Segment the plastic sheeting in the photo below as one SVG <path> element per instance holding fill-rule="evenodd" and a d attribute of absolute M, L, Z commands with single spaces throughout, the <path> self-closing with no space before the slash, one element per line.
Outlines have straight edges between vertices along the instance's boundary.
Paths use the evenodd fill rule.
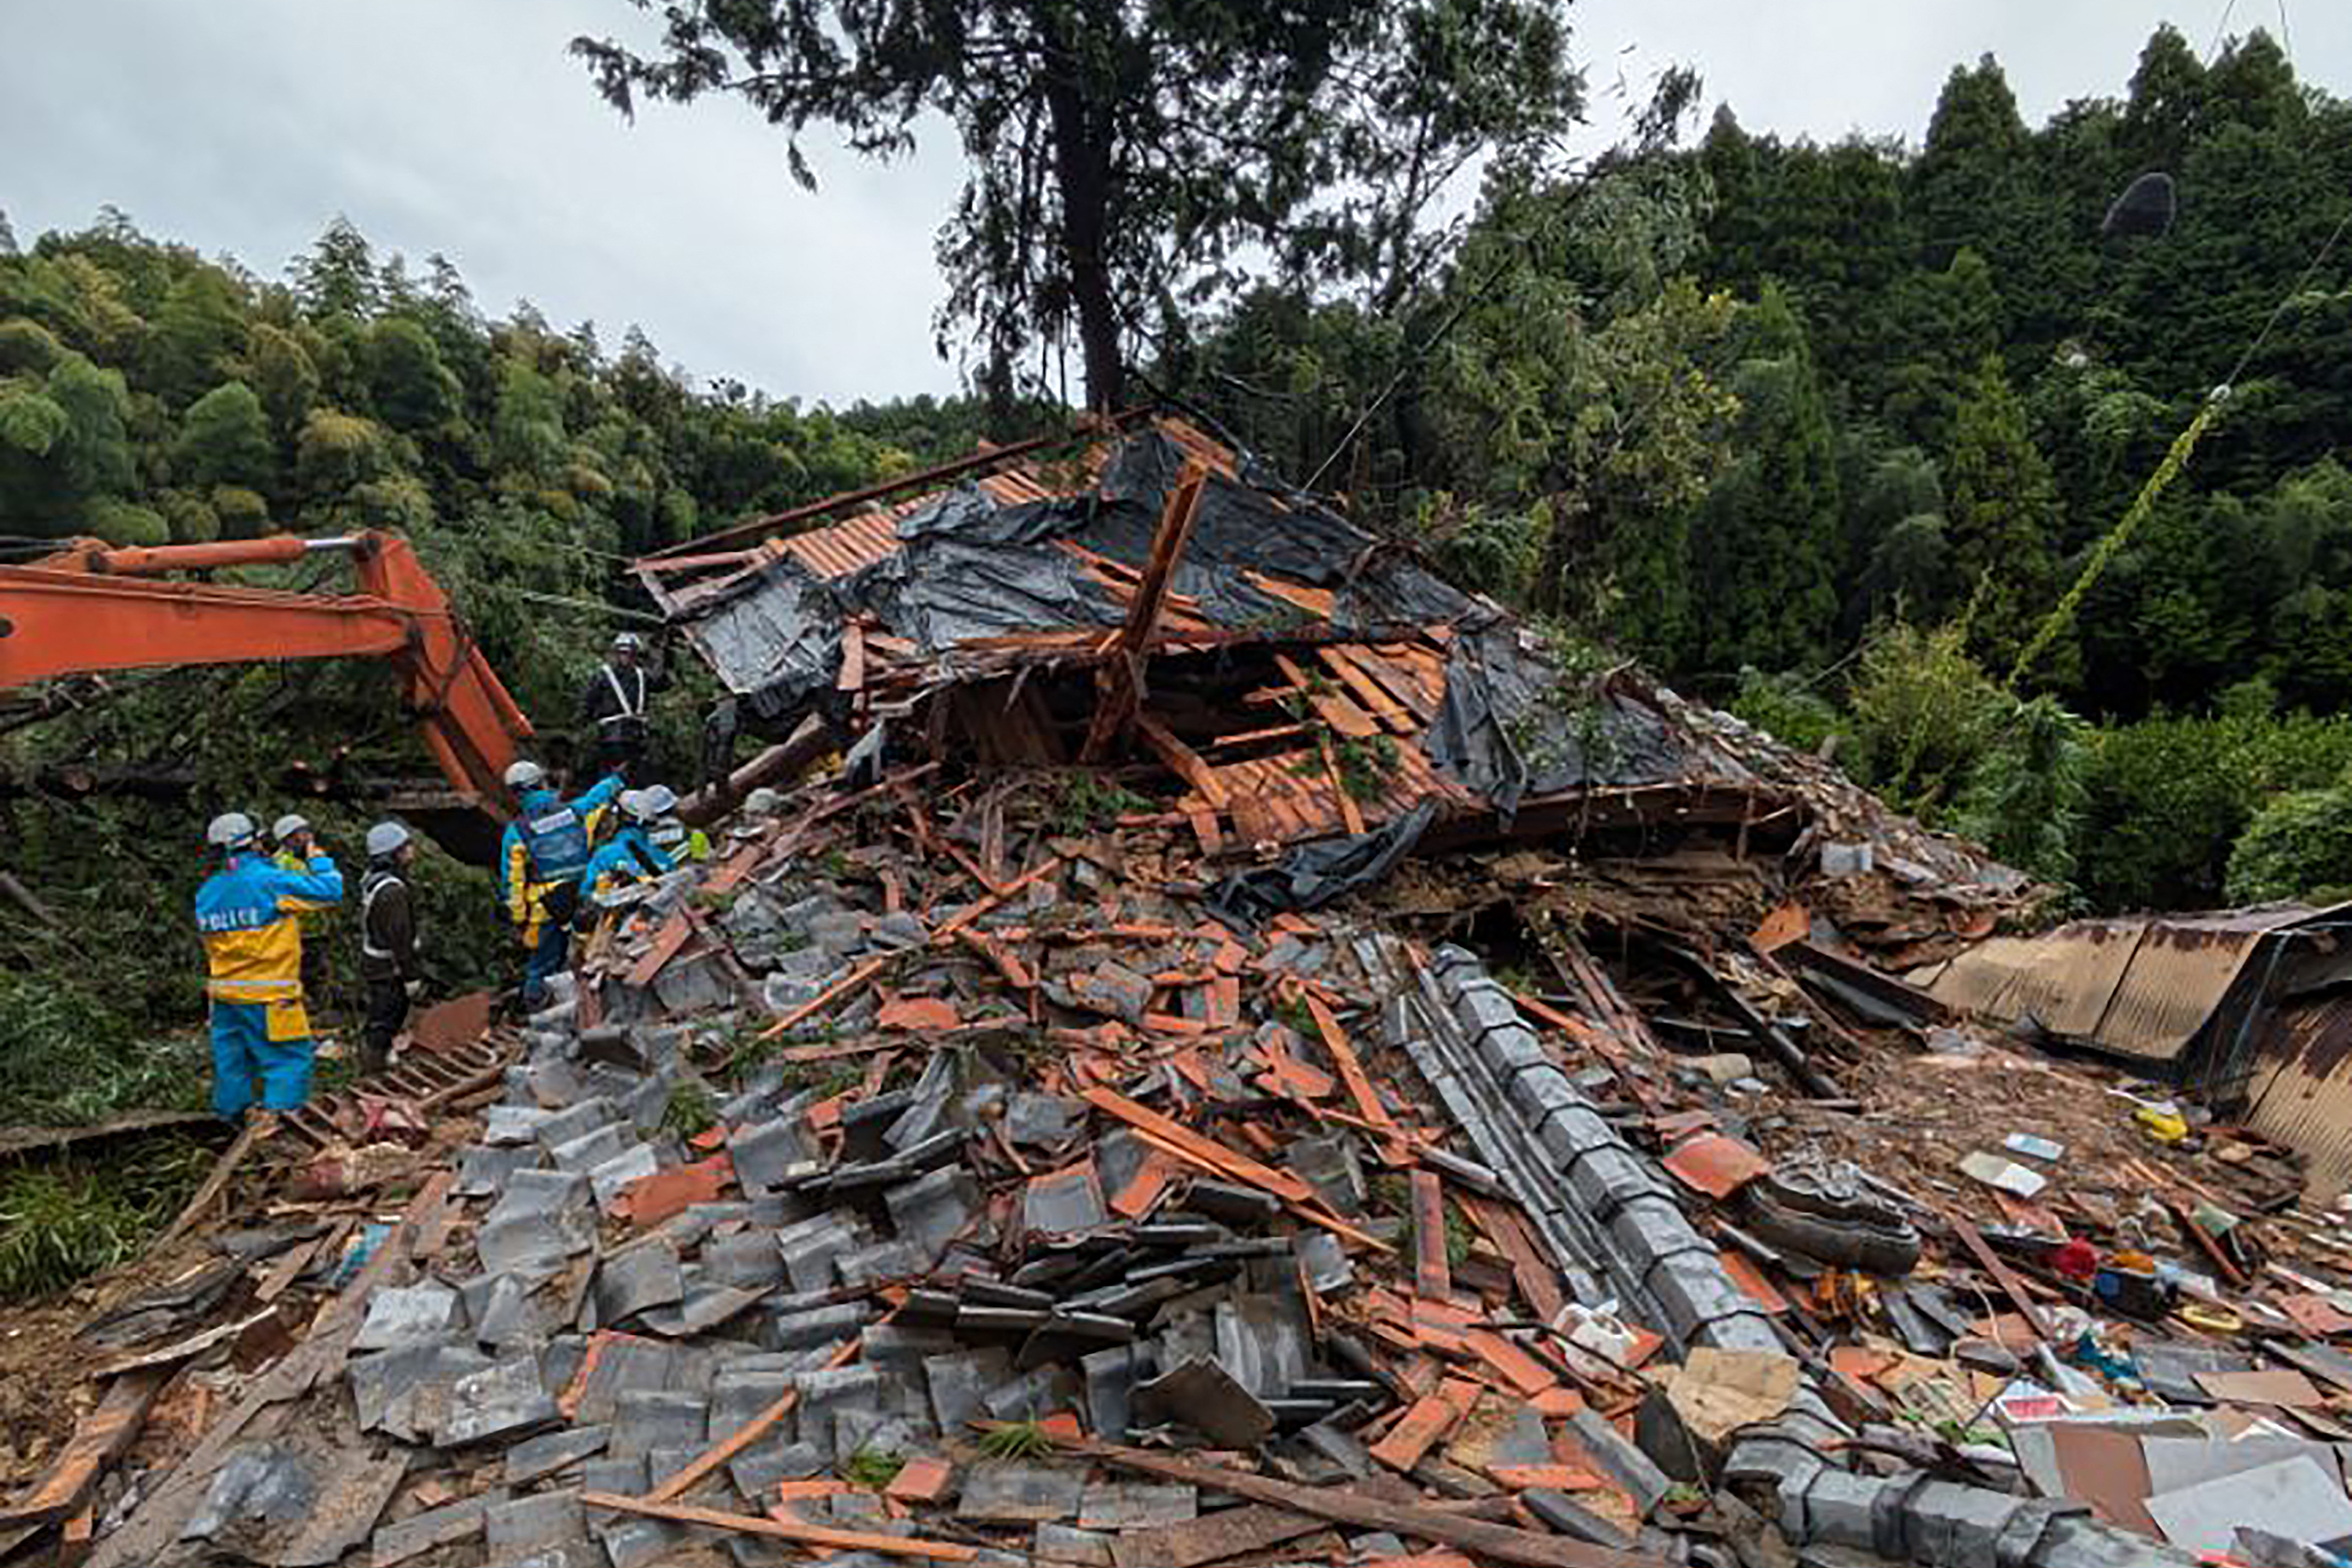
<path fill-rule="evenodd" d="M 1347 893 L 1384 881 L 1398 861 L 1411 852 L 1437 814 L 1437 802 L 1427 798 L 1408 812 L 1365 834 L 1322 840 L 1296 847 L 1273 865 L 1234 873 L 1216 884 L 1206 902 L 1212 913 L 1235 926 L 1252 927 L 1276 913 L 1312 910 Z"/>
<path fill-rule="evenodd" d="M 898 551 L 850 577 L 823 582 L 792 560 L 780 561 L 688 619 L 689 630 L 725 685 L 739 695 L 758 695 L 763 710 L 784 711 L 834 683 L 840 661 L 839 624 L 853 611 L 876 616 L 885 630 L 935 656 L 965 640 L 1024 632 L 1120 624 L 1126 609 L 1063 541 L 1140 571 L 1147 564 L 1170 489 L 1183 467 L 1182 450 L 1156 429 L 1126 440 L 1112 452 L 1097 491 L 1004 506 L 971 485 L 946 492 L 898 522 Z M 1334 592 L 1334 624 L 1345 628 L 1399 627 L 1452 621 L 1479 613 L 1476 603 L 1328 510 L 1302 498 L 1280 502 L 1258 489 L 1212 473 L 1170 585 L 1211 623 L 1229 629 L 1276 628 L 1301 618 L 1296 605 L 1249 582 L 1249 573 Z"/>
<path fill-rule="evenodd" d="M 1524 798 L 1596 785 L 1629 785 L 1666 781 L 1682 775 L 1692 761 L 1657 712 L 1609 692 L 1589 699 L 1570 699 L 1557 665 L 1517 624 L 1497 618 L 1458 633 L 1449 653 L 1444 701 L 1422 744 L 1431 761 L 1449 776 L 1489 801 L 1507 823 Z"/>

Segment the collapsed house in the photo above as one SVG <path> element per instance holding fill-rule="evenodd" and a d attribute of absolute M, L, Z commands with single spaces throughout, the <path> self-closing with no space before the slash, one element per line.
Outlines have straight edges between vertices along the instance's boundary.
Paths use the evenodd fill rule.
<path fill-rule="evenodd" d="M 2332 1403 L 2352 1385 L 2338 1216 L 2305 1213 L 2296 1163 L 2259 1138 L 2011 1049 L 1901 971 L 1962 963 L 2039 891 L 1971 848 L 1895 816 L 1828 767 L 1620 668 L 1573 679 L 1529 630 L 1171 418 L 982 458 L 792 520 L 802 532 L 715 539 L 639 564 L 658 602 L 764 727 L 822 721 L 845 754 L 827 777 L 746 802 L 707 860 L 643 887 L 588 942 L 559 1005 L 519 1027 L 458 1029 L 411 1049 L 406 1107 L 360 1095 L 293 1122 L 248 1186 L 219 1291 L 194 1310 L 184 1283 L 113 1303 L 94 1325 L 106 1394 L 15 1520 L 95 1538 L 95 1562 L 555 1565 L 917 1560 L 1182 1568 L 1317 1562 L 1426 1568 L 1899 1563 L 2102 1568 L 2231 1552 L 2302 1568 L 2301 1547 L 2352 1533 Z"/>

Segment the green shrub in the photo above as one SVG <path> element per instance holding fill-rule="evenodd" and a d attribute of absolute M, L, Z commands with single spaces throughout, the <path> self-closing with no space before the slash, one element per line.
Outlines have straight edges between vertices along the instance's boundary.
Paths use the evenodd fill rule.
<path fill-rule="evenodd" d="M 2215 718 L 2160 717 L 2102 732 L 2095 741 L 2086 781 L 2088 796 L 2080 842 L 2078 882 L 2089 901 L 2103 910 L 2214 908 L 2228 900 L 2231 848 L 2260 809 L 2279 794 L 2331 787 L 2352 760 L 2352 717 L 2295 714 L 2274 718 L 2242 710 Z"/>
<path fill-rule="evenodd" d="M 1851 724 L 1832 703 L 1811 688 L 1806 679 L 1795 673 L 1768 674 L 1751 666 L 1741 668 L 1738 691 L 1728 709 L 1734 715 L 1792 748 L 1817 755 L 1832 734 L 1842 737 L 1841 747 L 1851 739 Z"/>
<path fill-rule="evenodd" d="M 2340 785 L 2330 789 L 2294 792 L 2276 797 L 2257 813 L 2229 853 L 2226 891 L 2232 905 L 2301 900 L 2315 902 L 2334 901 L 2352 882 L 2352 790 Z"/>

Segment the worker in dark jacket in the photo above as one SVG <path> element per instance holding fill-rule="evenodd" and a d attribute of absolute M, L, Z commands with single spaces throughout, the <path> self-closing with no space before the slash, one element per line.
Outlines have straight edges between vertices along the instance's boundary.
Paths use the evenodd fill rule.
<path fill-rule="evenodd" d="M 361 969 L 367 991 L 367 1010 L 362 1032 L 362 1069 L 367 1073 L 380 1073 L 389 1067 L 393 1043 L 406 1021 L 412 1003 L 422 994 L 423 983 L 417 953 L 415 906 L 406 876 L 415 852 L 411 832 L 400 823 L 388 821 L 371 826 L 365 839 L 370 864 L 362 879 L 360 894 Z"/>
<path fill-rule="evenodd" d="M 651 698 L 667 687 L 667 675 L 657 658 L 648 660 L 646 639 L 631 631 L 615 636 L 607 659 L 583 688 L 578 708 L 578 725 L 590 750 L 590 777 L 619 773 L 633 785 L 641 784 L 651 740 L 649 705 Z"/>

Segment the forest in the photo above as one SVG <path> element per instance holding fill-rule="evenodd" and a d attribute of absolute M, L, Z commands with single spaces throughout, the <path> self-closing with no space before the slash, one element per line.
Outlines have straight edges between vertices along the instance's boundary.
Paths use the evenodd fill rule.
<path fill-rule="evenodd" d="M 1254 272 L 1221 252 L 1217 289 L 1160 291 L 1088 374 L 1207 418 L 1281 472 L 1603 660 L 1623 657 L 1811 750 L 1931 823 L 1979 838 L 2088 911 L 2326 897 L 2352 879 L 2352 479 L 2341 447 L 2352 413 L 2352 105 L 2299 79 L 2283 48 L 2261 31 L 2200 54 L 2168 27 L 2115 71 L 2128 85 L 2027 126 L 1997 59 L 1956 65 L 1927 124 L 1825 145 L 1690 120 L 1696 82 L 1673 78 L 1626 143 L 1580 163 L 1496 157 L 1463 222 L 1353 230 L 1352 268 L 1311 245 L 1270 253 Z M 971 395 L 831 409 L 690 374 L 638 332 L 557 326 L 528 305 L 493 320 L 447 259 L 384 254 L 340 219 L 277 279 L 148 234 L 110 207 L 86 230 L 0 237 L 0 548 L 21 560 L 77 534 L 138 543 L 390 528 L 414 538 L 528 710 L 558 716 L 634 602 L 622 567 L 633 554 L 1066 420 L 1068 395 L 1039 349 L 1079 305 L 978 228 L 950 265 L 949 323 L 991 288 L 1003 311 L 976 338 Z M 163 1032 L 199 1016 L 199 967 L 181 924 L 205 813 L 235 800 L 277 810 L 289 758 L 331 773 L 379 766 L 406 743 L 375 671 L 325 664 L 182 672 L 0 697 L 0 857 L 57 919 L 0 921 L 0 1121 L 60 1121 L 180 1093 L 189 1063 Z M 44 765 L 91 761 L 194 773 L 184 807 L 26 787 Z M 431 893 L 488 963 L 507 952 L 481 876 L 436 858 Z M 2117 194 L 2151 170 L 2171 177 L 2178 216 L 2162 233 L 2103 232 Z M 690 672 L 664 744 L 689 757 Z M 313 815 L 348 838 L 364 808 L 320 803 Z"/>

